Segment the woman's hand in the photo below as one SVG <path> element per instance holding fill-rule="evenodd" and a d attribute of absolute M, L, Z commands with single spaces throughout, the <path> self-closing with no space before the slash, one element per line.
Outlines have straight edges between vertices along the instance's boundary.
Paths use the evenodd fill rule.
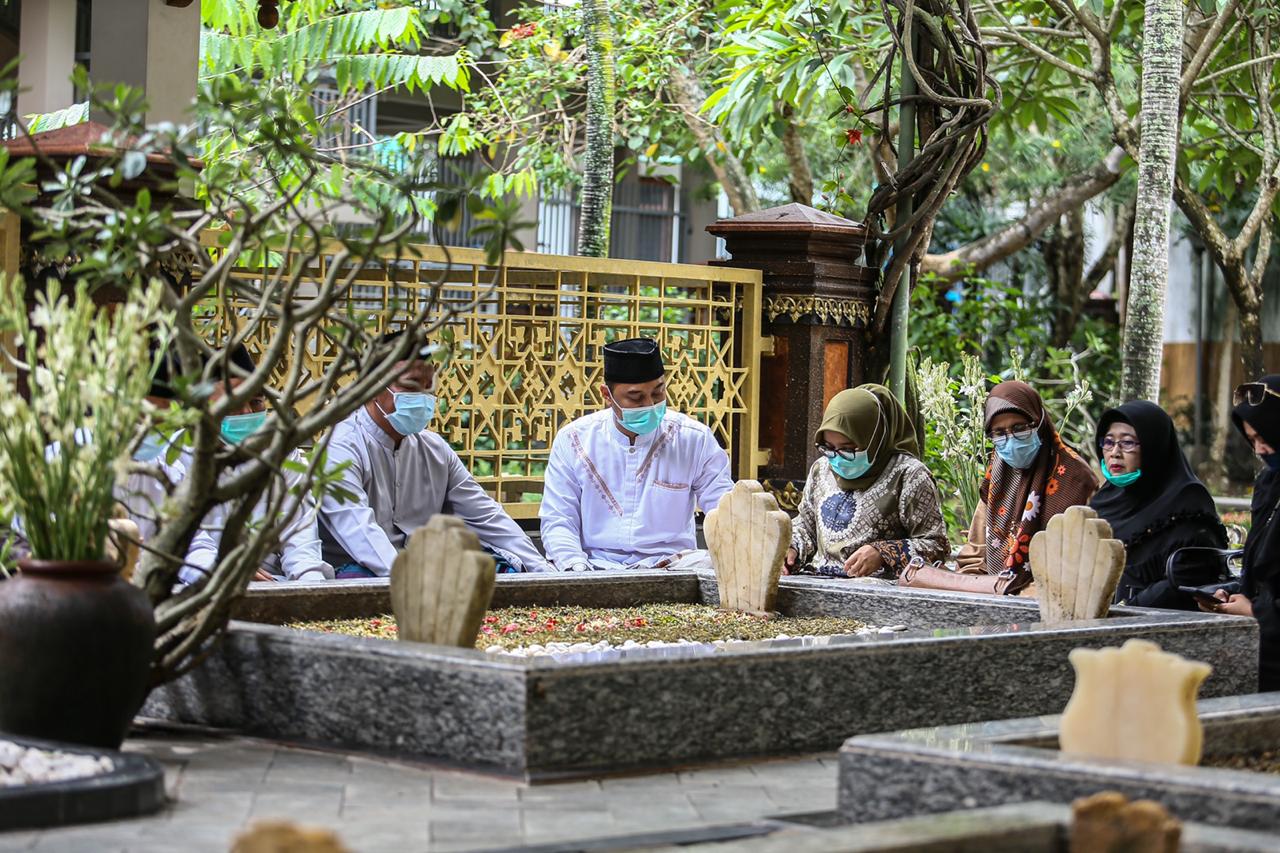
<path fill-rule="evenodd" d="M 1225 590 L 1217 590 L 1214 597 L 1219 603 L 1210 606 L 1203 602 L 1198 602 L 1200 609 L 1204 611 L 1220 614 L 1243 616 L 1253 616 L 1252 601 L 1246 596 L 1240 593 L 1228 595 Z"/>
<path fill-rule="evenodd" d="M 844 571 L 850 577 L 864 577 L 874 574 L 883 567 L 883 560 L 878 550 L 873 545 L 867 544 L 858 549 L 844 562 Z"/>
<path fill-rule="evenodd" d="M 789 575 L 794 572 L 798 558 L 798 551 L 794 548 L 788 548 L 784 560 L 782 568 L 782 574 Z"/>
<path fill-rule="evenodd" d="M 277 578 L 263 569 L 259 569 L 255 574 L 252 580 L 256 582 L 269 581 L 273 581 Z"/>

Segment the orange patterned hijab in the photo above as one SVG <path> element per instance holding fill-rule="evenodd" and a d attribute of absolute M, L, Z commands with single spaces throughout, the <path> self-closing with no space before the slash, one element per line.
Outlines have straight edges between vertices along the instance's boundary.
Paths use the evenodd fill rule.
<path fill-rule="evenodd" d="M 1045 526 L 1050 518 L 1075 505 L 1088 504 L 1099 485 L 1089 465 L 1061 439 L 1037 392 L 1024 382 L 1006 380 L 993 388 L 986 403 L 985 422 L 987 429 L 996 416 L 1013 411 L 1023 414 L 1033 423 L 1039 423 L 1040 450 L 1033 464 L 1028 469 L 1018 469 L 1008 465 L 996 454 L 992 454 L 982 488 L 982 496 L 987 509 L 987 535 L 986 570 L 994 575 L 1006 570 L 1028 571 L 1027 558 L 1031 537 Z"/>

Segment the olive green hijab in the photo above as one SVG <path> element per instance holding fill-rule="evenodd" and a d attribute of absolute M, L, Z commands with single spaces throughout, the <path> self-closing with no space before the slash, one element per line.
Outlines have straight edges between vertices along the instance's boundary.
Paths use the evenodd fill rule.
<path fill-rule="evenodd" d="M 919 450 L 913 425 L 903 406 L 886 387 L 878 384 L 866 384 L 856 388 L 844 390 L 835 395 L 826 408 L 823 420 L 815 437 L 816 442 L 822 442 L 822 432 L 828 430 L 839 432 L 867 451 L 871 466 L 865 475 L 854 480 L 835 477 L 843 490 L 863 490 L 873 484 L 896 454 L 906 454 L 919 458 Z"/>

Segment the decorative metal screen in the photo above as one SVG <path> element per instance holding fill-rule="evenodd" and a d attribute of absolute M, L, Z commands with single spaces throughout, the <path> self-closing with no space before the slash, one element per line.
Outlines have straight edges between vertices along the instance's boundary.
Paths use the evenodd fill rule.
<path fill-rule="evenodd" d="M 420 246 L 421 259 L 388 263 L 363 273 L 352 297 L 353 309 L 374 313 L 383 329 L 392 329 L 423 304 L 433 283 L 444 273 L 446 282 L 439 301 L 458 342 L 454 359 L 438 383 L 439 411 L 431 427 L 448 439 L 470 471 L 514 516 L 535 516 L 551 442 L 562 425 L 603 405 L 601 348 L 610 341 L 643 335 L 658 339 L 667 363 L 669 405 L 709 425 L 733 456 L 737 477 L 754 477 L 760 460 L 757 448 L 757 413 L 760 340 L 760 274 L 749 270 L 508 252 L 498 287 L 488 290 L 495 273 L 478 250 L 449 249 L 449 265 L 440 246 Z M 314 341 L 303 355 L 313 375 L 322 371 L 330 359 Z M 246 269 L 236 275 L 250 280 L 259 274 Z M 246 307 L 232 303 L 233 314 Z"/>

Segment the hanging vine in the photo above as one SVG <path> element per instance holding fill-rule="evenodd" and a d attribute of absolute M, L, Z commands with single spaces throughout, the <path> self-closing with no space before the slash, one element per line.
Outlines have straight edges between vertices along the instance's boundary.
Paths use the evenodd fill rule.
<path fill-rule="evenodd" d="M 895 159 L 892 165 L 880 157 L 876 167 L 887 176 L 872 192 L 865 219 L 870 239 L 879 247 L 888 249 L 888 259 L 871 258 L 881 269 L 881 287 L 874 320 L 875 333 L 882 334 L 888 326 L 893 297 L 904 270 L 916 268 L 928 246 L 937 214 L 960 181 L 982 161 L 988 140 L 986 126 L 1000 104 L 1001 86 L 988 71 L 987 51 L 968 0 L 880 0 L 884 18 L 894 43 L 868 87 L 868 92 L 883 78 L 884 100 L 862 112 L 866 115 L 879 114 L 880 135 Z M 902 107 L 904 99 L 893 94 L 894 69 L 901 60 L 914 77 L 919 93 L 909 99 L 916 107 L 916 134 L 919 149 L 907 165 L 902 166 L 900 153 L 892 144 L 890 109 Z M 902 221 L 892 221 L 900 200 L 909 196 L 914 202 L 912 213 Z"/>

